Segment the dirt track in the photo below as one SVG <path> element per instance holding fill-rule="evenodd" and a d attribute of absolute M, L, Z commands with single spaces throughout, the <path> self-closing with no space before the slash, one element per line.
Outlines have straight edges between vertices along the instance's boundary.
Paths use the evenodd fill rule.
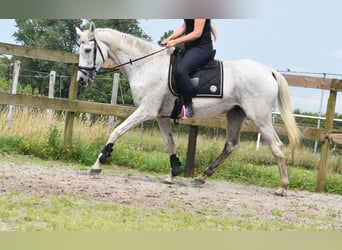
<path fill-rule="evenodd" d="M 312 224 L 322 229 L 329 230 L 342 230 L 342 195 L 330 195 L 300 191 L 287 191 L 287 197 L 278 197 L 273 194 L 274 190 L 260 187 L 240 185 L 225 182 L 209 181 L 201 187 L 193 187 L 191 179 L 179 180 L 173 185 L 164 184 L 162 178 L 142 176 L 133 176 L 129 175 L 104 173 L 98 178 L 93 178 L 88 175 L 88 171 L 77 171 L 67 167 L 51 167 L 18 163 L 11 163 L 0 161 L 0 196 L 15 190 L 30 196 L 47 197 L 51 195 L 68 194 L 73 194 L 89 196 L 96 201 L 117 204 L 124 206 L 132 206 L 136 208 L 155 209 L 163 207 L 167 210 L 182 209 L 188 212 L 205 215 L 205 211 L 211 211 L 236 218 L 268 221 L 279 220 L 294 224 Z M 11 229 L 0 221 L 0 231 Z"/>

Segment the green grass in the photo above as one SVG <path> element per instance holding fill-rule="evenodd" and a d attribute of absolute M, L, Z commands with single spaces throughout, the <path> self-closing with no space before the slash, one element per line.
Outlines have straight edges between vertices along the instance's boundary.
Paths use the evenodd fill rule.
<path fill-rule="evenodd" d="M 171 204 L 172 211 L 164 208 L 160 209 L 149 210 L 111 204 L 98 203 L 93 201 L 86 197 L 70 196 L 53 196 L 48 198 L 28 197 L 14 191 L 13 193 L 0 196 L 0 220 L 10 226 L 11 230 L 22 231 L 122 231 L 221 231 L 225 230 L 232 231 L 309 231 L 323 230 L 318 225 L 328 218 L 318 218 L 317 225 L 307 224 L 301 225 L 290 223 L 280 220 L 265 221 L 261 220 L 252 214 L 247 214 L 243 215 L 238 219 L 229 214 L 223 215 L 214 210 L 206 209 L 197 213 L 190 213 L 179 205 Z M 279 218 L 284 217 L 282 213 L 276 210 L 271 214 Z M 310 216 L 310 213 L 302 216 Z"/>

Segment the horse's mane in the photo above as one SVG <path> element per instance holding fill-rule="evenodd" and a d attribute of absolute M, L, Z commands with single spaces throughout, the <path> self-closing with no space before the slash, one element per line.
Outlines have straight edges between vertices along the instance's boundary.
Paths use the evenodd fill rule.
<path fill-rule="evenodd" d="M 95 30 L 95 34 L 99 36 L 103 42 L 105 42 L 117 48 L 119 44 L 124 43 L 136 48 L 136 49 L 151 52 L 149 51 L 154 51 L 159 48 L 159 47 L 146 40 L 143 39 L 130 34 L 121 32 L 113 29 L 107 28 L 98 28 Z"/>

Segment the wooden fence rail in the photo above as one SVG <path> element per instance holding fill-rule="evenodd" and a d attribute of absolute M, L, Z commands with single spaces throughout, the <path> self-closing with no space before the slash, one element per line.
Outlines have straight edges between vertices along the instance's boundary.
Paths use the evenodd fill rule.
<path fill-rule="evenodd" d="M 64 98 L 55 98 L 51 99 L 45 96 L 38 96 L 23 94 L 17 94 L 1 93 L 0 91 L 0 103 L 5 104 L 12 105 L 16 105 L 30 107 L 34 107 L 46 109 L 60 110 L 70 112 L 75 112 L 96 114 L 110 116 L 115 116 L 124 118 L 129 116 L 130 114 L 134 112 L 135 108 L 127 106 L 92 102 L 77 100 L 72 100 Z"/>
<path fill-rule="evenodd" d="M 62 51 L 57 51 L 44 49 L 34 48 L 25 46 L 16 45 L 5 43 L 0 43 L 0 54 L 4 54 L 17 56 L 48 61 L 60 62 L 63 63 L 78 64 L 78 55 L 76 54 L 71 53 Z"/>
<path fill-rule="evenodd" d="M 69 112 L 75 112 L 96 114 L 110 116 L 114 116 L 124 118 L 128 117 L 135 109 L 134 107 L 91 102 L 78 100 L 73 100 L 62 98 L 55 98 L 51 99 L 44 96 L 37 96 L 22 94 L 18 94 L 0 93 L 0 103 L 4 104 L 21 106 L 42 108 L 46 109 L 61 110 Z M 195 126 L 218 128 L 225 129 L 226 125 L 225 117 L 216 117 L 209 119 L 191 119 L 181 123 Z M 325 131 L 321 129 L 306 127 L 302 126 L 300 129 L 305 139 L 323 141 L 325 136 Z M 242 131 L 247 132 L 259 132 L 251 120 L 245 120 L 242 127 Z M 286 128 L 280 124 L 274 124 L 275 129 L 279 135 L 287 135 Z"/>
<path fill-rule="evenodd" d="M 0 43 L 0 54 L 5 54 L 37 59 L 71 64 L 72 69 L 72 73 L 69 90 L 69 99 L 57 98 L 52 99 L 42 96 L 20 95 L 16 94 L 0 93 L 0 103 L 2 104 L 26 106 L 67 111 L 64 135 L 64 147 L 69 148 L 72 144 L 72 140 L 74 116 L 75 112 L 89 113 L 115 116 L 124 118 L 130 115 L 135 109 L 131 107 L 82 101 L 76 100 L 78 86 L 76 80 L 78 55 L 71 53 L 60 51 L 56 51 L 26 47 L 4 43 Z M 329 144 L 331 139 L 336 138 L 340 140 L 340 134 L 333 134 L 332 131 L 333 118 L 335 111 L 337 92 L 342 91 L 342 80 L 315 77 L 292 75 L 294 74 L 284 74 L 284 75 L 290 86 L 330 90 L 329 100 L 327 109 L 326 126 L 324 129 L 320 129 L 300 127 L 304 137 L 306 139 L 323 141 L 323 145 L 320 160 L 319 173 L 317 179 L 317 191 L 324 191 L 326 180 Z M 184 124 L 189 124 L 192 129 L 198 126 L 222 128 L 225 128 L 226 122 L 224 118 L 217 117 L 203 120 L 197 119 L 190 119 Z M 258 132 L 253 123 L 247 120 L 243 123 L 242 131 Z M 275 124 L 275 129 L 279 135 L 287 135 L 286 129 L 281 125 Z M 192 137 L 189 138 L 189 145 L 193 145 L 190 140 L 196 140 Z M 187 173 L 191 175 L 192 171 L 188 169 Z"/>

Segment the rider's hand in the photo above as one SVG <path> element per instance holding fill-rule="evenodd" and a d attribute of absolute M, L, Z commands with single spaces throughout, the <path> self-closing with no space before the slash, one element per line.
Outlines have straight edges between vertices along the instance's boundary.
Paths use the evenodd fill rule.
<path fill-rule="evenodd" d="M 175 41 L 176 40 L 170 40 L 166 39 L 162 41 L 161 44 L 162 46 L 166 46 L 168 48 L 175 47 L 173 46 L 177 45 Z"/>

